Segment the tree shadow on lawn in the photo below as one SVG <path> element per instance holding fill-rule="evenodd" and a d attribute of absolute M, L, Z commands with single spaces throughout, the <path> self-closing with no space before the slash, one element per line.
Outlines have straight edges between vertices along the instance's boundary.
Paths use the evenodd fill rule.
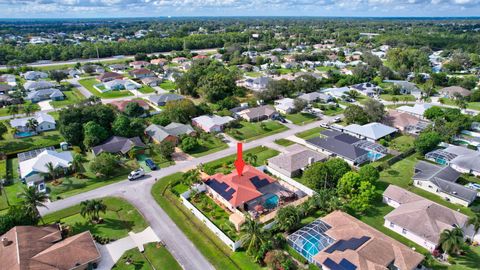
<path fill-rule="evenodd" d="M 98 224 L 94 224 L 88 221 L 78 222 L 72 225 L 72 230 L 74 234 L 77 234 L 89 230 L 92 235 L 98 235 L 103 237 L 107 237 L 113 240 L 110 235 L 104 235 L 104 232 L 102 232 L 102 228 L 112 230 L 117 232 L 126 230 L 127 234 L 132 229 L 134 225 L 134 221 L 128 221 L 116 219 L 108 218 L 103 218 L 103 222 Z"/>
<path fill-rule="evenodd" d="M 474 247 L 469 247 L 469 248 L 465 255 L 461 256 L 455 256 L 455 262 L 460 265 L 470 268 L 474 269 L 478 269 L 480 262 L 480 255 L 473 250 Z M 476 249 L 480 249 L 480 247 L 475 247 Z"/>
<path fill-rule="evenodd" d="M 396 170 L 391 169 L 386 172 L 391 176 L 399 176 L 400 174 L 401 173 Z"/>

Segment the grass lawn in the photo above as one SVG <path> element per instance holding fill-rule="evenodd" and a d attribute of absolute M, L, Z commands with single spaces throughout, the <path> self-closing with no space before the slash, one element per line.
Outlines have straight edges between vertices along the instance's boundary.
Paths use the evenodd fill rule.
<path fill-rule="evenodd" d="M 227 129 L 227 134 L 231 136 L 237 140 L 243 140 L 250 141 L 275 134 L 284 131 L 288 129 L 287 127 L 275 121 L 269 120 L 268 121 L 258 122 L 253 122 L 255 123 L 243 121 L 239 122 L 239 127 Z"/>
<path fill-rule="evenodd" d="M 254 263 L 250 257 L 243 251 L 233 252 L 224 244 L 219 240 L 217 236 L 208 229 L 201 221 L 191 214 L 189 210 L 183 206 L 176 196 L 169 190 L 169 186 L 180 181 L 182 177 L 182 173 L 177 173 L 161 179 L 154 185 L 151 192 L 156 201 L 183 232 L 192 242 L 196 247 L 216 269 L 229 270 L 256 270 L 262 268 Z"/>
<path fill-rule="evenodd" d="M 142 93 L 145 94 L 152 93 L 156 92 L 154 91 L 156 90 L 151 87 L 146 85 L 142 85 L 142 87 L 138 89 L 137 90 Z"/>
<path fill-rule="evenodd" d="M 53 130 L 55 131 L 49 131 L 41 133 L 41 135 L 25 138 L 4 140 L 0 141 L 0 146 L 1 152 L 5 153 L 6 155 L 10 155 L 31 150 L 44 147 L 53 146 L 57 146 L 65 139 L 60 135 L 59 131 Z"/>
<path fill-rule="evenodd" d="M 34 103 L 33 104 L 29 101 L 25 102 L 27 103 L 21 104 L 19 106 L 19 112 L 16 114 L 22 114 L 23 112 L 23 107 L 21 107 L 25 105 L 32 104 L 33 106 L 33 111 L 40 111 L 40 106 L 38 104 Z M 2 107 L 4 108 L 0 108 L 0 116 L 8 116 L 12 114 L 8 113 L 8 108 L 6 107 Z"/>
<path fill-rule="evenodd" d="M 74 177 L 73 175 L 64 177 L 59 180 L 62 183 L 58 185 L 54 185 L 51 183 L 47 183 L 47 187 L 51 200 L 56 200 L 68 197 L 91 190 L 126 179 L 126 176 L 133 170 L 139 167 L 137 160 L 130 160 L 125 162 L 116 170 L 116 174 L 110 178 L 97 178 L 93 172 L 89 168 L 89 163 L 93 158 L 93 154 L 89 153 L 86 158 L 87 160 L 83 165 L 84 170 L 82 174 L 85 178 Z"/>
<path fill-rule="evenodd" d="M 124 254 L 114 266 L 112 269 L 115 270 L 145 270 L 162 269 L 181 270 L 182 268 L 175 259 L 165 247 L 159 246 L 155 243 L 149 243 L 144 246 L 144 252 L 142 253 L 136 248 L 126 251 Z"/>
<path fill-rule="evenodd" d="M 287 139 L 277 139 L 279 140 L 275 140 L 274 142 L 279 145 L 287 147 L 288 146 L 295 144 L 294 142 Z"/>
<path fill-rule="evenodd" d="M 284 116 L 285 118 L 289 120 L 294 124 L 298 125 L 302 125 L 313 122 L 313 121 L 317 120 L 317 117 L 314 115 L 307 113 L 297 113 L 293 114 L 289 114 Z"/>
<path fill-rule="evenodd" d="M 389 143 L 389 148 L 401 152 L 403 152 L 413 147 L 415 139 L 413 136 L 406 135 L 402 135 L 392 139 Z"/>
<path fill-rule="evenodd" d="M 193 156 L 194 157 L 199 157 L 213 153 L 227 148 L 229 146 L 220 139 L 216 137 L 212 134 L 207 134 L 209 135 L 204 135 L 199 138 L 198 139 L 199 146 L 191 151 L 187 152 L 188 154 Z"/>
<path fill-rule="evenodd" d="M 386 101 L 392 101 L 393 97 L 397 97 L 398 99 L 398 103 L 400 103 L 406 101 L 414 101 L 417 99 L 412 95 L 396 95 L 386 94 L 382 94 L 381 93 L 380 98 Z"/>
<path fill-rule="evenodd" d="M 298 133 L 296 133 L 295 136 L 296 136 L 305 140 L 306 140 L 317 137 L 319 136 L 321 131 L 325 130 L 325 128 L 321 127 L 318 127 L 308 130 Z"/>
<path fill-rule="evenodd" d="M 128 90 L 116 91 L 118 90 L 102 93 L 98 91 L 93 86 L 100 83 L 94 78 L 89 78 L 91 79 L 84 79 L 77 81 L 94 95 L 99 97 L 102 98 L 117 98 L 129 96 L 133 96 L 133 94 L 129 91 Z"/>
<path fill-rule="evenodd" d="M 250 77 L 256 78 L 261 76 L 263 74 L 259 72 L 245 72 L 245 74 L 243 75 Z"/>
<path fill-rule="evenodd" d="M 327 116 L 332 116 L 339 115 L 339 114 L 343 113 L 344 109 L 340 107 L 336 107 L 330 106 L 332 107 L 327 106 L 324 110 L 322 109 L 323 114 Z"/>
<path fill-rule="evenodd" d="M 233 170 L 233 163 L 236 158 L 235 154 L 220 159 L 209 162 L 204 165 L 204 170 L 210 170 L 216 172 L 221 172 L 228 173 Z M 259 166 L 265 164 L 266 160 L 279 154 L 279 152 L 273 149 L 268 148 L 263 146 L 259 146 L 248 150 L 244 150 L 243 158 L 245 158 L 247 154 L 251 153 L 252 154 L 257 156 L 256 163 L 252 164 L 254 166 Z"/>
<path fill-rule="evenodd" d="M 176 84 L 173 82 L 169 80 L 165 80 L 167 81 L 163 81 L 159 86 L 161 88 L 168 91 L 171 90 L 173 90 L 177 88 Z"/>
<path fill-rule="evenodd" d="M 59 221 L 66 226 L 70 226 L 73 234 L 77 234 L 89 230 L 94 236 L 98 236 L 110 239 L 111 240 L 116 240 L 127 236 L 129 231 L 138 232 L 143 231 L 148 225 L 138 210 L 126 201 L 122 199 L 114 197 L 106 197 L 101 200 L 107 205 L 107 211 L 104 213 L 100 213 L 100 217 L 104 220 L 99 224 L 92 224 L 85 218 L 80 215 L 81 205 L 76 205 L 44 216 L 43 219 L 46 224 L 50 224 Z"/>
<path fill-rule="evenodd" d="M 468 102 L 467 105 L 467 109 L 478 110 L 480 110 L 480 102 Z M 440 98 L 440 100 L 443 104 L 453 106 L 457 106 L 454 100 L 447 98 Z"/>
<path fill-rule="evenodd" d="M 389 168 L 385 170 L 380 173 L 380 183 L 383 183 L 384 189 L 390 184 L 394 184 L 417 194 L 425 198 L 450 208 L 453 210 L 459 210 L 463 213 L 470 216 L 474 214 L 471 208 L 466 207 L 456 204 L 451 203 L 444 200 L 439 196 L 416 187 L 412 183 L 412 179 L 414 172 L 414 167 L 417 161 L 417 154 L 413 154 L 398 162 L 393 165 Z"/>
<path fill-rule="evenodd" d="M 66 99 L 65 100 L 57 101 L 51 101 L 50 104 L 55 108 L 63 107 L 66 106 L 76 104 L 85 99 L 85 98 L 78 89 L 74 89 L 70 91 L 63 91 L 63 92 L 66 97 Z"/>

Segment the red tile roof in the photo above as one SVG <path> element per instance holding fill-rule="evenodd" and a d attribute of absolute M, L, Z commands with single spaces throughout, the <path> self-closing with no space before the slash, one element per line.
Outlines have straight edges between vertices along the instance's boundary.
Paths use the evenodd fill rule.
<path fill-rule="evenodd" d="M 133 99 L 135 100 L 126 100 L 114 101 L 110 103 L 111 105 L 115 106 L 118 110 L 123 112 L 128 104 L 133 102 L 136 103 L 142 107 L 143 109 L 148 110 L 149 108 L 149 106 L 147 102 L 143 100 L 137 99 Z"/>
<path fill-rule="evenodd" d="M 276 182 L 276 180 L 263 172 L 250 165 L 246 165 L 244 169 L 243 174 L 239 176 L 235 169 L 231 174 L 226 175 L 219 173 L 212 175 L 202 180 L 206 182 L 210 180 L 211 181 L 216 181 L 221 184 L 225 184 L 229 187 L 226 191 L 233 189 L 234 191 L 230 199 L 227 199 L 233 207 L 237 207 L 242 204 L 257 198 L 263 195 L 259 190 L 259 188 L 254 184 L 253 179 L 257 178 L 261 181 L 267 181 L 269 185 L 271 183 Z"/>

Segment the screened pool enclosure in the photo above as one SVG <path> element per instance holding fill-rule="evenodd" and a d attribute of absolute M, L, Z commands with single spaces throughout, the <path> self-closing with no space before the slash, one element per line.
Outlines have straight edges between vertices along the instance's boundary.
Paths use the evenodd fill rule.
<path fill-rule="evenodd" d="M 311 263 L 313 261 L 313 257 L 321 251 L 333 243 L 334 239 L 325 234 L 331 227 L 319 219 L 302 228 L 289 236 L 288 237 L 288 242 L 290 246 L 291 246 Z"/>

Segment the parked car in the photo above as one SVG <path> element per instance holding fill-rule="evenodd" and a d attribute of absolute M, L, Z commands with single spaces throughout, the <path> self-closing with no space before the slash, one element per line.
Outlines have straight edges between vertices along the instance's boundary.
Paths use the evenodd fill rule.
<path fill-rule="evenodd" d="M 142 169 L 144 168 L 140 168 L 140 169 L 135 170 L 131 172 L 128 176 L 128 180 L 131 181 L 136 180 L 144 176 L 145 174 L 144 170 Z"/>
<path fill-rule="evenodd" d="M 334 117 L 334 122 L 337 123 L 341 122 L 342 121 L 341 117 L 336 117 L 335 119 Z"/>
<path fill-rule="evenodd" d="M 155 163 L 150 159 L 146 159 L 145 162 L 148 167 L 152 170 L 157 170 L 157 167 Z"/>

